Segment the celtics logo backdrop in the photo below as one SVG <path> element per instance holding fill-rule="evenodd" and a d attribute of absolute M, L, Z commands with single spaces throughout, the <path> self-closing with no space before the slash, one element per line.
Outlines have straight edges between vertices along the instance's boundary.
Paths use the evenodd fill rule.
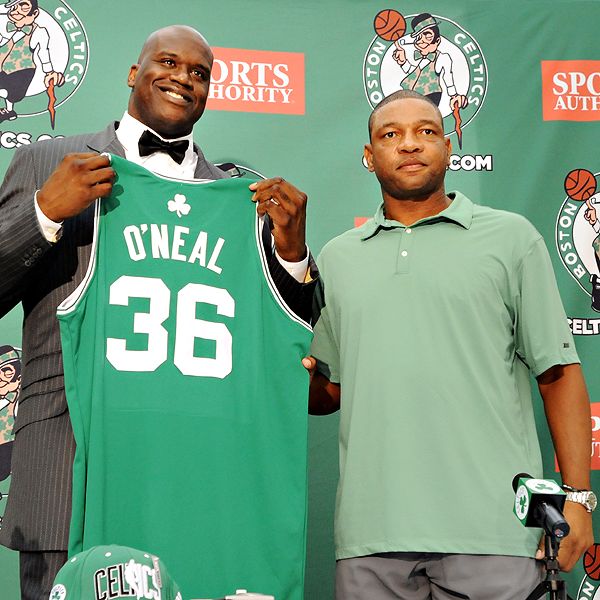
<path fill-rule="evenodd" d="M 591 313 L 600 313 L 600 195 L 597 191 L 598 175 L 584 168 L 577 168 L 566 174 L 564 182 L 564 189 L 567 195 L 560 208 L 556 224 L 556 244 L 563 264 L 583 292 L 589 296 Z M 600 314 L 590 318 L 575 318 L 570 320 L 573 333 L 581 335 L 600 335 Z"/>
<path fill-rule="evenodd" d="M 17 407 L 17 402 L 21 385 L 21 350 L 8 345 L 0 346 L 0 528 L 2 522 L 8 487 L 4 482 L 9 478 L 11 470 L 11 461 L 13 441 L 13 428 Z"/>
<path fill-rule="evenodd" d="M 47 112 L 50 124 L 54 130 L 57 110 L 80 86 L 86 73 L 89 57 L 89 47 L 85 29 L 76 14 L 67 3 L 56 0 L 11 0 L 0 8 L 0 122 L 13 121 L 20 117 L 36 116 Z"/>
<path fill-rule="evenodd" d="M 376 34 L 368 48 L 363 68 L 365 91 L 370 105 L 374 108 L 383 98 L 400 89 L 410 89 L 427 96 L 439 107 L 443 117 L 446 134 L 455 133 L 458 146 L 462 148 L 463 129 L 468 125 L 482 107 L 487 88 L 487 69 L 483 53 L 477 41 L 462 27 L 450 19 L 425 12 L 417 14 L 404 15 L 394 10 L 382 10 L 375 16 L 373 25 Z"/>

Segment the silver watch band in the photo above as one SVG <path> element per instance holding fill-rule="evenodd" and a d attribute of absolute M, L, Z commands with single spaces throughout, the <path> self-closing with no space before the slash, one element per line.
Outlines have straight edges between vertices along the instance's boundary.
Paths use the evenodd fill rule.
<path fill-rule="evenodd" d="M 594 511 L 597 503 L 595 494 L 591 491 L 585 490 L 581 490 L 579 491 L 567 491 L 566 496 L 566 500 L 580 504 L 590 513 Z"/>

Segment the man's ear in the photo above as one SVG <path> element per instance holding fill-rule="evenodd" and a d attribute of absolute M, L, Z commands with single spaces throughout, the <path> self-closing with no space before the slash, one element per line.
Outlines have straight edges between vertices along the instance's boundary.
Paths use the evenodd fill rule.
<path fill-rule="evenodd" d="M 450 164 L 450 160 L 452 153 L 452 146 L 451 141 L 447 136 L 445 139 L 445 143 L 447 151 L 447 161 L 446 168 L 449 168 Z"/>
<path fill-rule="evenodd" d="M 369 171 L 372 172 L 374 171 L 373 163 L 372 158 L 372 147 L 370 143 L 369 144 L 365 144 L 363 153 L 366 164 Z"/>
<path fill-rule="evenodd" d="M 128 87 L 133 88 L 134 86 L 135 79 L 139 65 L 135 64 L 131 66 L 129 73 L 127 82 L 128 86 Z"/>

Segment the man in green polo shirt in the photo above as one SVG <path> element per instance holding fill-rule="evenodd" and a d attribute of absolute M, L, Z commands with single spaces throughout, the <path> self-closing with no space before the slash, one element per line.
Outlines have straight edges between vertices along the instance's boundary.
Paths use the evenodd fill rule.
<path fill-rule="evenodd" d="M 397 92 L 380 103 L 369 120 L 370 141 L 364 152 L 368 167 L 380 181 L 383 201 L 373 219 L 327 243 L 318 261 L 321 274 L 320 311 L 311 352 L 318 364 L 311 383 L 311 413 L 326 414 L 340 409 L 340 475 L 336 511 L 337 600 L 442 599 L 512 600 L 526 597 L 543 576 L 538 547 L 540 530 L 524 529 L 512 513 L 512 478 L 521 471 L 542 477 L 542 464 L 531 399 L 530 371 L 537 379 L 554 442 L 563 483 L 582 490 L 589 490 L 591 429 L 589 399 L 544 242 L 533 226 L 520 215 L 476 205 L 460 193 L 445 194 L 444 179 L 451 152 L 450 141 L 444 137 L 441 113 L 431 101 L 412 91 Z M 568 571 L 593 540 L 589 506 L 567 501 L 564 512 L 572 531 L 560 548 L 559 562 Z M 307 367 L 314 367 L 315 359 L 304 359 Z"/>

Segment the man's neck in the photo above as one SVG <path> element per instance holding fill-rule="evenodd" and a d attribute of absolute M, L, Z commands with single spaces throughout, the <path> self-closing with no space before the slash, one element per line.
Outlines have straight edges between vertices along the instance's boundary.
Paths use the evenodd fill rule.
<path fill-rule="evenodd" d="M 427 197 L 421 198 L 417 198 L 397 199 L 384 192 L 383 194 L 384 206 L 384 210 L 386 219 L 397 221 L 407 226 L 409 226 L 424 218 L 437 215 L 450 205 L 451 200 L 445 193 L 443 189 Z"/>

